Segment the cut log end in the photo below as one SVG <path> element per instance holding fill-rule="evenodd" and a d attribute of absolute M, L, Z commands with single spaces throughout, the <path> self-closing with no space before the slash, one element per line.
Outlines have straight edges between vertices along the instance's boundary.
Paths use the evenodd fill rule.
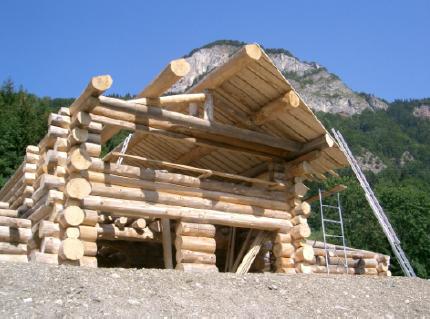
<path fill-rule="evenodd" d="M 72 178 L 66 185 L 66 192 L 69 197 L 77 199 L 82 199 L 86 196 L 88 196 L 91 192 L 91 185 L 86 179 L 82 178 Z"/>
<path fill-rule="evenodd" d="M 110 75 L 102 75 L 100 76 L 96 76 L 92 78 L 90 83 L 93 89 L 101 93 L 105 91 L 110 88 L 113 82 L 113 81 Z"/>
<path fill-rule="evenodd" d="M 245 46 L 245 51 L 246 53 L 251 59 L 256 60 L 258 61 L 261 57 L 262 55 L 262 51 L 259 45 L 257 44 L 249 44 Z"/>
<path fill-rule="evenodd" d="M 184 59 L 179 59 L 172 61 L 170 64 L 171 71 L 177 76 L 182 77 L 186 75 L 190 70 L 190 66 L 188 62 Z"/>

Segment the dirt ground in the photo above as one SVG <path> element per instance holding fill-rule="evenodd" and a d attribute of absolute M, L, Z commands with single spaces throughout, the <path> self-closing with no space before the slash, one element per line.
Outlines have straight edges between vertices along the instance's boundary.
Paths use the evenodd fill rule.
<path fill-rule="evenodd" d="M 249 274 L 243 276 L 232 274 L 193 274 L 162 270 L 110 269 L 97 269 L 29 264 L 0 263 L 0 318 L 94 318 L 111 317 L 115 318 L 176 317 L 239 318 L 279 318 L 283 317 L 300 318 L 317 317 L 321 318 L 348 317 L 373 318 L 377 317 L 396 318 L 430 318 L 430 281 L 421 279 L 410 279 L 401 277 L 381 278 L 359 276 L 313 275 Z"/>

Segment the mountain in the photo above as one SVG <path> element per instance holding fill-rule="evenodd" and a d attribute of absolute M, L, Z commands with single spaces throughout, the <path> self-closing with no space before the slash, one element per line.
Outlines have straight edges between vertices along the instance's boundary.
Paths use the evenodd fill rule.
<path fill-rule="evenodd" d="M 331 73 L 324 67 L 314 62 L 305 62 L 294 56 L 288 51 L 284 49 L 266 49 L 266 51 L 274 63 L 291 83 L 305 101 L 313 110 L 332 113 L 337 113 L 348 116 L 360 113 L 366 109 L 376 110 L 381 109 L 385 110 L 388 106 L 387 102 L 368 94 L 354 92 L 347 85 L 343 83 L 339 77 Z M 175 85 L 171 92 L 174 93 L 182 92 L 214 68 L 222 64 L 245 43 L 237 41 L 220 40 L 208 44 L 192 51 L 185 57 L 191 66 L 191 70 L 189 74 Z"/>

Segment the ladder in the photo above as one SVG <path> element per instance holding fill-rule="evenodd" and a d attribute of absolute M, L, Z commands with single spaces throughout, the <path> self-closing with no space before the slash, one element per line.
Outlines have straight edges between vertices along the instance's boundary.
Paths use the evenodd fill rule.
<path fill-rule="evenodd" d="M 345 269 L 345 273 L 348 274 L 348 265 L 346 249 L 346 244 L 344 232 L 342 213 L 340 202 L 340 196 L 337 192 L 337 206 L 323 204 L 323 198 L 322 193 L 320 188 L 319 190 L 320 210 L 322 229 L 323 233 L 324 247 L 326 268 L 328 274 L 330 273 L 329 262 L 329 253 L 327 243 L 327 237 L 331 237 L 341 239 L 343 248 L 344 256 L 343 265 Z M 340 235 L 332 234 L 328 234 L 326 231 L 326 224 L 334 224 L 340 226 Z M 326 218 L 326 215 L 324 213 L 324 209 L 337 211 L 338 219 Z"/>
<path fill-rule="evenodd" d="M 405 275 L 409 277 L 417 277 L 408 259 L 400 245 L 400 241 L 397 236 L 383 209 L 380 205 L 366 178 L 349 148 L 344 138 L 340 132 L 332 129 L 333 134 L 340 148 L 345 155 L 361 186 L 365 192 L 365 196 L 371 208 L 389 242 L 392 249 Z"/>

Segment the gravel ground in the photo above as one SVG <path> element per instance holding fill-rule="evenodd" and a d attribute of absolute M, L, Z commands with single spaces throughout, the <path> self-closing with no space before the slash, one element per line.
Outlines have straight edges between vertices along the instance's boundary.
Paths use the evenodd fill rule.
<path fill-rule="evenodd" d="M 419 279 L 410 279 L 401 277 L 377 278 L 360 276 L 314 275 L 249 274 L 242 276 L 231 274 L 192 274 L 163 270 L 109 269 L 95 269 L 64 266 L 0 263 L 0 318 L 99 318 L 103 317 L 126 318 L 156 317 L 273 318 L 287 317 L 300 318 L 319 317 L 323 318 L 344 317 L 430 318 L 430 281 Z"/>

